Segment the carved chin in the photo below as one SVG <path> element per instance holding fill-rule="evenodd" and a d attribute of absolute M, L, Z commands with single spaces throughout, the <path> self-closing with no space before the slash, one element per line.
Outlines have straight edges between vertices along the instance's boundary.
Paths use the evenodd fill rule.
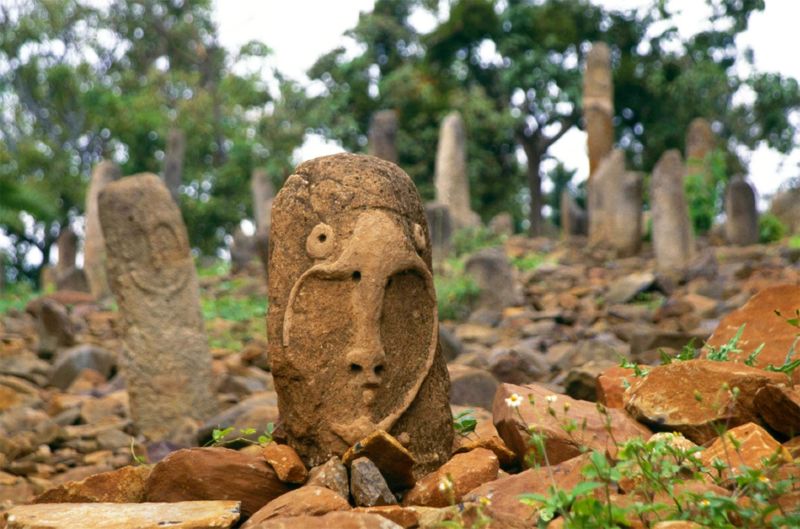
<path fill-rule="evenodd" d="M 367 405 L 371 405 L 375 400 L 377 395 L 378 389 L 376 388 L 368 388 L 363 390 L 362 395 L 362 399 L 363 403 Z"/>

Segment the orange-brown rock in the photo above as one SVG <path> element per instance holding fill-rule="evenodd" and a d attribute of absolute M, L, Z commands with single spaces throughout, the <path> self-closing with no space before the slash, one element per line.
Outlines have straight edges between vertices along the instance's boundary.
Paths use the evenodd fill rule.
<path fill-rule="evenodd" d="M 308 471 L 297 453 L 293 448 L 287 445 L 280 445 L 275 443 L 271 443 L 262 448 L 261 454 L 274 470 L 281 481 L 294 484 L 301 484 L 305 482 L 308 476 Z"/>
<path fill-rule="evenodd" d="M 710 446 L 700 453 L 700 457 L 705 465 L 711 467 L 715 460 L 721 460 L 727 467 L 723 472 L 723 477 L 732 478 L 738 474 L 740 467 L 745 466 L 749 468 L 762 469 L 766 468 L 763 461 L 775 458 L 779 462 L 787 463 L 793 461 L 790 453 L 764 429 L 758 425 L 751 422 L 731 429 L 715 440 Z"/>
<path fill-rule="evenodd" d="M 263 458 L 251 456 L 233 450 L 222 448 L 194 448 L 176 451 L 169 455 L 154 467 L 146 483 L 145 502 L 170 502 L 200 500 L 235 500 L 241 502 L 241 510 L 244 517 L 248 517 L 272 500 L 288 491 L 287 486 L 279 480 L 276 474 Z"/>
<path fill-rule="evenodd" d="M 595 403 L 573 399 L 565 395 L 556 394 L 538 385 L 517 386 L 503 383 L 497 393 L 493 407 L 494 423 L 501 437 L 509 448 L 517 454 L 518 461 L 527 464 L 528 455 L 534 453 L 535 449 L 530 443 L 530 427 L 543 436 L 549 464 L 556 464 L 580 455 L 586 448 L 615 451 L 615 441 L 620 443 L 635 437 L 649 438 L 651 432 L 619 409 L 605 409 L 602 414 Z M 510 407 L 505 400 L 513 395 L 518 395 L 522 402 L 518 408 Z M 574 421 L 578 427 L 568 434 L 564 427 Z M 535 454 L 536 460 L 544 465 L 545 461 L 541 454 Z M 528 402 L 531 397 L 535 400 L 533 406 Z M 608 422 L 611 428 L 611 435 L 607 427 Z"/>
<path fill-rule="evenodd" d="M 490 437 L 479 437 L 472 439 L 467 437 L 464 441 L 454 452 L 455 454 L 468 452 L 480 448 L 491 450 L 498 459 L 501 468 L 507 468 L 513 466 L 516 462 L 516 454 L 508 448 L 499 436 L 494 435 Z"/>
<path fill-rule="evenodd" d="M 94 475 L 80 481 L 73 481 L 62 484 L 43 493 L 35 499 L 33 503 L 137 503 L 144 500 L 146 482 L 151 472 L 151 467 L 145 466 L 127 466 L 116 470 Z"/>
<path fill-rule="evenodd" d="M 624 408 L 623 395 L 625 391 L 636 378 L 633 369 L 619 366 L 614 366 L 605 370 L 597 377 L 596 382 L 597 401 L 609 408 Z M 648 366 L 638 366 L 644 370 L 649 370 Z"/>
<path fill-rule="evenodd" d="M 389 506 L 359 507 L 353 509 L 353 512 L 377 514 L 399 525 L 404 529 L 414 529 L 419 527 L 420 523 L 420 514 L 416 508 L 412 507 L 406 507 L 398 505 L 391 505 Z"/>
<path fill-rule="evenodd" d="M 267 520 L 275 518 L 299 516 L 320 516 L 332 512 L 350 510 L 350 504 L 338 494 L 325 487 L 305 486 L 289 492 L 271 501 L 259 510 L 243 525 L 242 529 L 250 529 Z"/>
<path fill-rule="evenodd" d="M 407 447 L 416 461 L 415 475 L 422 475 L 440 466 L 449 458 L 453 434 L 448 398 L 449 382 L 445 361 L 438 343 L 438 314 L 432 272 L 430 236 L 421 199 L 410 177 L 394 164 L 370 156 L 339 154 L 304 162 L 289 176 L 273 203 L 269 263 L 269 358 L 287 443 L 295 448 L 309 467 L 323 463 L 335 454 L 341 456 L 349 447 L 379 428 L 397 438 L 408 437 Z"/>
<path fill-rule="evenodd" d="M 344 512 L 333 512 L 319 517 L 309 516 L 302 516 L 271 519 L 254 526 L 249 529 L 300 529 L 319 528 L 342 529 L 403 529 L 401 526 L 380 515 L 369 513 L 346 511 Z"/>
<path fill-rule="evenodd" d="M 725 344 L 735 336 L 742 325 L 745 326 L 737 346 L 743 352 L 730 355 L 735 361 L 742 361 L 760 345 L 764 343 L 764 348 L 758 356 L 755 365 L 759 367 L 765 367 L 769 364 L 782 366 L 799 330 L 774 313 L 777 309 L 787 318 L 794 317 L 795 311 L 800 309 L 800 285 L 787 284 L 768 287 L 759 292 L 740 308 L 730 313 L 721 320 L 717 328 L 707 342 L 711 346 L 718 347 Z M 800 370 L 794 370 L 793 381 L 800 381 Z"/>
<path fill-rule="evenodd" d="M 800 390 L 784 385 L 767 385 L 757 392 L 754 400 L 756 408 L 763 421 L 774 430 L 790 437 L 800 434 Z"/>
<path fill-rule="evenodd" d="M 87 503 L 22 505 L 11 509 L 6 515 L 7 529 L 77 529 L 92 528 L 115 529 L 161 529 L 167 527 L 174 529 L 228 529 L 240 518 L 239 504 L 232 501 L 201 501 L 197 502 L 120 504 L 116 503 Z"/>
<path fill-rule="evenodd" d="M 380 471 L 392 491 L 407 489 L 413 486 L 415 481 L 412 471 L 415 461 L 410 452 L 393 437 L 381 430 L 377 430 L 365 438 L 359 441 L 346 451 L 342 458 L 343 463 L 348 467 L 356 458 L 365 457 L 371 460 Z"/>
<path fill-rule="evenodd" d="M 411 505 L 437 507 L 443 507 L 460 502 L 465 494 L 481 485 L 497 478 L 499 467 L 499 460 L 492 451 L 482 448 L 478 448 L 469 452 L 456 455 L 438 470 L 422 478 L 404 498 L 403 504 L 407 506 Z"/>
<path fill-rule="evenodd" d="M 554 479 L 557 487 L 563 490 L 569 490 L 585 479 L 580 472 L 588 463 L 588 456 L 582 455 L 549 467 L 540 467 L 526 470 L 518 474 L 506 476 L 484 484 L 466 494 L 463 500 L 477 502 L 489 500 L 485 512 L 503 528 L 507 523 L 509 527 L 531 528 L 536 526 L 538 509 L 537 507 L 524 504 L 519 501 L 519 495 L 526 493 L 546 493 Z"/>
<path fill-rule="evenodd" d="M 758 421 L 758 416 L 754 402 L 756 392 L 764 386 L 788 381 L 785 375 L 735 363 L 704 360 L 682 361 L 651 368 L 647 377 L 638 379 L 625 393 L 625 409 L 634 417 L 660 430 L 680 432 L 695 443 L 702 444 L 716 437 L 716 426 L 723 424 L 735 426 Z M 738 395 L 734 397 L 734 388 L 738 388 Z"/>

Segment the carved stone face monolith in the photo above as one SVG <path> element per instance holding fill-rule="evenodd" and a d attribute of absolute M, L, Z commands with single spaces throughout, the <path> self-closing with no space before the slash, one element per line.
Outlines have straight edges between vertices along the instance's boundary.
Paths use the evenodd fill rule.
<path fill-rule="evenodd" d="M 126 379 L 133 419 L 138 429 L 151 440 L 172 439 L 185 420 L 204 421 L 216 412 L 216 400 L 212 392 L 211 361 L 200 307 L 197 277 L 189 246 L 187 232 L 178 208 L 161 179 L 151 173 L 133 176 L 108 184 L 99 195 L 99 216 L 106 244 L 108 277 L 124 323 L 124 354 L 123 373 Z"/>
<path fill-rule="evenodd" d="M 280 190 L 273 205 L 269 267 L 269 350 L 283 428 L 289 442 L 310 466 L 344 453 L 349 447 L 378 428 L 386 431 L 405 443 L 417 460 L 416 473 L 421 474 L 447 461 L 453 434 L 448 400 L 449 381 L 438 343 L 437 308 L 431 268 L 431 247 L 424 211 L 412 180 L 395 165 L 370 156 L 341 154 L 319 158 L 301 164 Z"/>

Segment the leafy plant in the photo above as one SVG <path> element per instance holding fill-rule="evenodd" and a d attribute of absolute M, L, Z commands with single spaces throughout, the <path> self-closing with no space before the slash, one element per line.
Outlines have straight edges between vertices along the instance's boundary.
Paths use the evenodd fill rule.
<path fill-rule="evenodd" d="M 475 431 L 477 424 L 477 420 L 473 417 L 474 410 L 470 409 L 457 414 L 453 419 L 454 431 L 461 436 L 467 436 Z"/>
<path fill-rule="evenodd" d="M 516 267 L 519 270 L 523 272 L 534 270 L 546 262 L 546 257 L 543 255 L 535 253 L 529 253 L 512 259 L 512 265 Z"/>
<path fill-rule="evenodd" d="M 439 315 L 440 320 L 455 320 L 465 318 L 469 313 L 472 304 L 477 298 L 480 293 L 480 289 L 475 281 L 465 272 L 463 259 L 452 258 L 446 262 L 442 273 L 437 274 L 434 278 L 434 282 L 436 290 Z"/>
<path fill-rule="evenodd" d="M 768 212 L 763 214 L 759 218 L 759 241 L 762 243 L 767 243 L 779 241 L 784 238 L 787 232 L 786 226 L 773 214 Z"/>
<path fill-rule="evenodd" d="M 481 225 L 477 227 L 463 228 L 456 231 L 453 235 L 452 243 L 454 254 L 457 258 L 474 253 L 479 250 L 485 248 L 498 246 L 502 244 L 503 238 L 494 233 L 487 227 Z"/>
<path fill-rule="evenodd" d="M 233 427 L 212 429 L 212 439 L 204 446 L 210 446 L 215 447 L 220 446 L 224 446 L 237 443 L 243 443 L 255 445 L 266 445 L 274 442 L 273 436 L 275 428 L 274 423 L 270 422 L 262 434 L 258 436 L 255 442 L 250 438 L 258 432 L 255 428 L 240 428 L 236 436 L 231 438 L 229 436 L 237 430 Z"/>

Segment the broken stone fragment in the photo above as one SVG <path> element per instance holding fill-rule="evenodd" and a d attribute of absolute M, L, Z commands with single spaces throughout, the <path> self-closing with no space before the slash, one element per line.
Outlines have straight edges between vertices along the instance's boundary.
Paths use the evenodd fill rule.
<path fill-rule="evenodd" d="M 275 443 L 271 443 L 263 447 L 261 454 L 277 474 L 279 479 L 285 483 L 300 484 L 304 483 L 308 477 L 308 471 L 297 453 L 294 449 L 287 445 L 280 445 Z"/>
<path fill-rule="evenodd" d="M 154 467 L 148 479 L 146 486 L 145 502 L 170 502 L 200 500 L 233 500 L 241 502 L 242 516 L 249 517 L 267 503 L 288 491 L 287 486 L 279 480 L 276 474 L 263 458 L 252 456 L 226 448 L 192 448 L 173 452 Z"/>
<path fill-rule="evenodd" d="M 45 492 L 35 499 L 33 503 L 136 503 L 144 500 L 145 485 L 152 468 L 148 466 L 127 466 L 116 470 L 93 475 L 83 480 L 64 483 Z"/>
<path fill-rule="evenodd" d="M 373 462 L 366 458 L 362 457 L 355 460 L 351 463 L 351 468 L 350 491 L 356 505 L 366 507 L 381 505 L 389 505 L 396 504 L 397 501 L 377 467 Z"/>
<path fill-rule="evenodd" d="M 298 516 L 320 516 L 330 512 L 350 510 L 349 502 L 338 494 L 325 487 L 311 486 L 304 486 L 300 488 L 282 495 L 270 502 L 260 509 L 243 525 L 241 529 L 252 529 L 267 520 L 276 518 Z"/>
<path fill-rule="evenodd" d="M 349 499 L 349 482 L 347 469 L 338 457 L 334 456 L 324 464 L 311 468 L 310 471 L 306 486 L 318 486 L 325 487 L 335 492 L 345 499 Z"/>
<path fill-rule="evenodd" d="M 343 455 L 342 462 L 348 467 L 356 458 L 365 457 L 372 461 L 384 477 L 391 490 L 395 491 L 407 489 L 413 487 L 415 481 L 412 471 L 415 461 L 410 452 L 396 439 L 382 430 L 377 430 L 354 445 Z"/>
<path fill-rule="evenodd" d="M 404 498 L 403 504 L 407 506 L 414 505 L 419 506 L 444 507 L 460 502 L 466 493 L 489 481 L 496 479 L 499 469 L 499 462 L 497 456 L 490 450 L 483 448 L 477 448 L 472 451 L 456 455 L 438 470 L 422 478 Z"/>
<path fill-rule="evenodd" d="M 132 504 L 108 503 L 37 504 L 17 506 L 6 513 L 7 529 L 83 529 L 93 527 L 108 529 L 162 529 L 166 527 L 173 529 L 229 529 L 240 517 L 239 503 L 234 501 L 192 501 L 169 503 L 136 503 Z"/>
<path fill-rule="evenodd" d="M 716 427 L 722 424 L 734 427 L 750 422 L 759 422 L 754 399 L 757 391 L 768 384 L 788 382 L 786 375 L 751 367 L 736 363 L 705 360 L 689 360 L 650 368 L 648 376 L 636 379 L 624 394 L 625 408 L 633 417 L 661 431 L 678 431 L 697 444 L 704 444 L 717 436 Z M 735 397 L 733 388 L 738 388 Z"/>

